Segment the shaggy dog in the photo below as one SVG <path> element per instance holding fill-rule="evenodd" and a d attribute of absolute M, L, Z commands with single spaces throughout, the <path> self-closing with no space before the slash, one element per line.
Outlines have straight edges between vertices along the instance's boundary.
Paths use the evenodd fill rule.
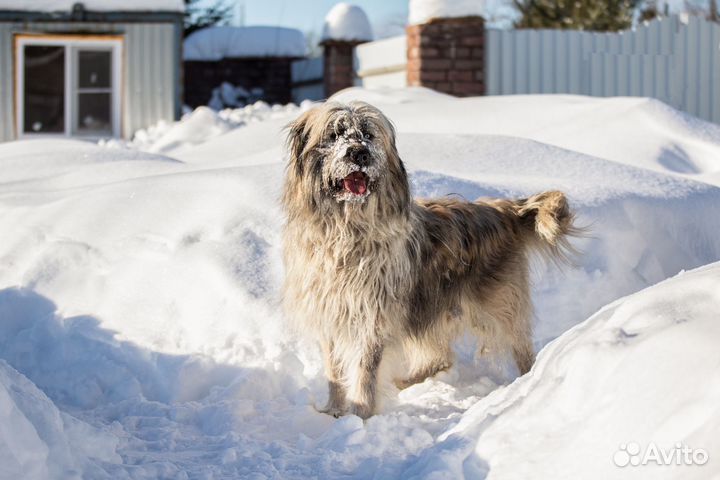
<path fill-rule="evenodd" d="M 510 351 L 521 373 L 526 373 L 535 361 L 531 337 L 531 306 L 528 276 L 528 253 L 532 250 L 560 259 L 569 248 L 566 236 L 574 233 L 573 218 L 563 193 L 552 191 L 517 200 L 464 201 L 445 199 L 414 201 L 411 196 L 406 171 L 397 151 L 393 125 L 376 107 L 360 102 L 345 104 L 328 102 L 307 112 L 288 126 L 289 161 L 282 199 L 287 218 L 284 234 L 284 259 L 285 263 L 284 308 L 298 329 L 313 336 L 322 346 L 329 386 L 329 401 L 323 412 L 338 416 L 349 412 L 367 419 L 377 408 L 379 386 L 392 380 L 401 389 L 448 369 L 453 363 L 452 341 L 468 329 L 482 340 L 483 350 Z"/>

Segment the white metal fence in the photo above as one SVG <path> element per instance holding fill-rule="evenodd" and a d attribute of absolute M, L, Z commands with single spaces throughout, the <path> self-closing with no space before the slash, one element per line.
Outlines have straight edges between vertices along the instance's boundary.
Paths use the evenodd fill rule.
<path fill-rule="evenodd" d="M 368 88 L 381 87 L 405 87 L 407 83 L 406 75 L 407 57 L 407 40 L 405 35 L 390 38 L 358 45 L 355 49 L 354 63 L 356 72 L 357 84 Z"/>
<path fill-rule="evenodd" d="M 674 107 L 709 121 L 720 123 L 720 25 L 693 16 L 684 21 L 677 17 L 670 17 L 639 26 L 635 30 L 616 33 L 603 33 L 557 30 L 487 30 L 486 35 L 486 93 L 490 95 L 540 93 L 567 93 L 600 96 L 643 96 L 657 98 Z"/>

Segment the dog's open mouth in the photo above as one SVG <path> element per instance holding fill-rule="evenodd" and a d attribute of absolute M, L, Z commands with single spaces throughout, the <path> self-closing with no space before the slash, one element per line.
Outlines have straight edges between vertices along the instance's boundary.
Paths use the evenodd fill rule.
<path fill-rule="evenodd" d="M 345 192 L 354 195 L 363 196 L 367 191 L 368 177 L 364 172 L 356 171 L 346 176 L 342 181 L 342 187 Z"/>

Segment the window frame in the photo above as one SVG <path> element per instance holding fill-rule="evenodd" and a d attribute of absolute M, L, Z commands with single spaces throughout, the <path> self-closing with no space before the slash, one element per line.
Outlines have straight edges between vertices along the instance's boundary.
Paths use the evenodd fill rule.
<path fill-rule="evenodd" d="M 110 137 L 118 139 L 121 135 L 122 72 L 123 37 L 118 35 L 45 35 L 17 34 L 15 38 L 15 58 L 16 88 L 15 96 L 16 138 L 73 138 L 93 139 L 108 138 L 108 135 L 102 135 L 75 133 L 78 109 L 79 86 L 78 75 L 79 67 L 78 52 L 82 50 L 99 50 L 111 52 L 111 128 Z M 64 73 L 65 79 L 64 104 L 64 133 L 37 133 L 24 131 L 24 79 L 24 46 L 64 46 Z"/>

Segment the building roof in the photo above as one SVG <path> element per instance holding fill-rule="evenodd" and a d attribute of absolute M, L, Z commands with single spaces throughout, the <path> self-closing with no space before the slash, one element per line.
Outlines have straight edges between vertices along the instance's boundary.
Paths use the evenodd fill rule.
<path fill-rule="evenodd" d="M 184 60 L 207 61 L 219 60 L 223 58 L 276 57 L 304 57 L 306 53 L 306 45 L 303 33 L 295 29 L 282 27 L 254 26 L 242 27 L 221 26 L 205 28 L 192 34 L 184 42 Z"/>
<path fill-rule="evenodd" d="M 73 6 L 78 3 L 82 3 L 85 10 L 90 11 L 106 12 L 115 11 L 119 12 L 130 11 L 135 11 L 180 12 L 184 12 L 184 0 L 0 0 L 0 11 L 57 12 L 69 12 L 73 10 Z"/>

